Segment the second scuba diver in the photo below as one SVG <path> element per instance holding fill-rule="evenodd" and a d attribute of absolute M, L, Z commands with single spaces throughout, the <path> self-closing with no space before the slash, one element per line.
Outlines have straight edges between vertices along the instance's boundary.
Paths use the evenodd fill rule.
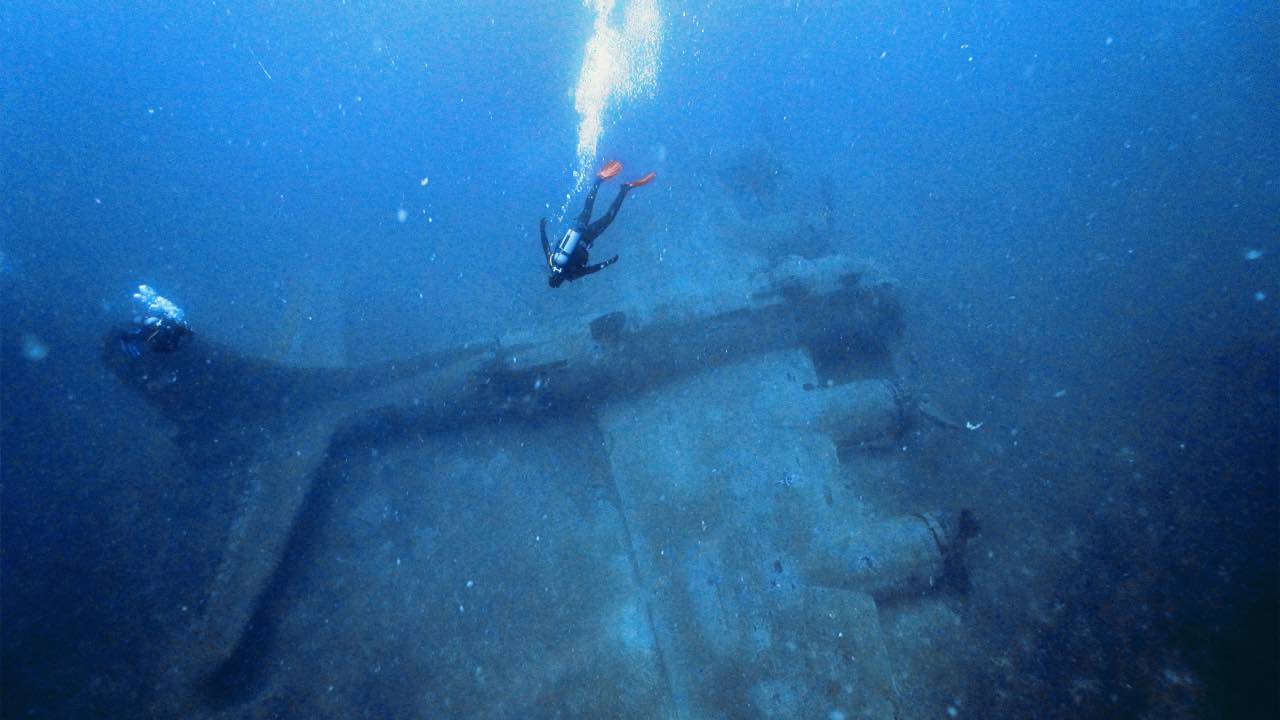
<path fill-rule="evenodd" d="M 121 333 L 119 340 L 120 348 L 132 359 L 141 358 L 145 352 L 168 353 L 180 349 L 193 334 L 186 320 L 183 310 L 148 285 L 142 284 L 132 296 L 135 311 L 130 329 Z"/>
<path fill-rule="evenodd" d="M 616 176 L 622 170 L 622 164 L 614 160 L 607 163 L 597 174 L 592 186 L 587 195 L 581 212 L 553 249 L 549 244 L 546 232 L 546 218 L 542 218 L 540 224 L 540 235 L 545 258 L 551 273 L 548 279 L 549 285 L 554 288 L 564 283 L 602 270 L 618 260 L 617 254 L 597 264 L 588 264 L 589 259 L 588 252 L 596 238 L 605 230 L 614 219 L 627 193 L 632 189 L 648 183 L 657 176 L 654 171 L 636 180 L 624 183 L 606 213 L 593 223 L 590 218 L 598 189 L 604 181 Z"/>

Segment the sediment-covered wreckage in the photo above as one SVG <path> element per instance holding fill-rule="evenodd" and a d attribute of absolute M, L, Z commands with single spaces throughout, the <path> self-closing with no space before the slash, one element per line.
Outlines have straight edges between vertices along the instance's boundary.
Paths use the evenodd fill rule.
<path fill-rule="evenodd" d="M 187 717 L 265 717 L 284 708 L 296 716 L 495 717 L 895 717 L 895 659 L 885 642 L 879 614 L 890 604 L 936 602 L 937 588 L 963 579 L 962 553 L 974 523 L 962 512 L 891 516 L 861 500 L 862 456 L 894 443 L 919 413 L 916 401 L 896 390 L 892 354 L 903 323 L 896 285 L 870 265 L 835 256 L 812 260 L 791 258 L 707 294 L 661 305 L 619 308 L 547 334 L 527 333 L 402 361 L 350 369 L 298 368 L 252 359 L 198 337 L 177 352 L 129 357 L 108 337 L 106 362 L 177 428 L 176 440 L 203 478 L 234 493 L 219 562 L 189 627 L 163 629 L 173 653 L 154 714 Z M 896 461 L 880 451 L 877 466 Z"/>

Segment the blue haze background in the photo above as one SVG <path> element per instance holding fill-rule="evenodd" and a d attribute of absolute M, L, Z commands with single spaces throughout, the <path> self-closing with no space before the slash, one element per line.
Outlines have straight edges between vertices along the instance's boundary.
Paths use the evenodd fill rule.
<path fill-rule="evenodd" d="M 148 622 L 185 583 L 183 529 L 201 523 L 200 491 L 175 478 L 138 478 L 129 472 L 130 424 L 146 411 L 112 382 L 97 360 L 102 332 L 126 317 L 128 291 L 144 279 L 184 304 L 198 331 L 247 351 L 303 363 L 358 362 L 485 338 L 597 304 L 712 278 L 744 251 L 717 221 L 740 194 L 743 169 L 768 167 L 772 209 L 823 204 L 830 219 L 829 247 L 882 262 L 902 280 L 908 313 L 908 355 L 933 392 L 983 428 L 951 444 L 932 487 L 900 489 L 894 501 L 971 502 L 985 518 L 987 558 L 976 558 L 973 617 L 1004 664 L 957 665 L 968 707 L 989 707 L 994 716 L 1271 716 L 1277 708 L 1277 263 L 1280 259 L 1280 9 L 1274 3 L 662 2 L 666 24 L 657 91 L 612 111 L 599 156 L 621 158 L 635 174 L 656 168 L 659 181 L 633 194 L 603 243 L 623 257 L 604 274 L 550 292 L 535 238 L 539 214 L 557 218 L 571 186 L 577 122 L 572 95 L 592 17 L 578 2 L 557 2 L 211 3 L 8 3 L 0 8 L 0 247 L 3 251 L 3 712 L 6 717 L 125 716 L 148 691 L 127 669 L 148 648 Z M 47 359 L 29 360 L 30 339 L 48 347 Z"/>

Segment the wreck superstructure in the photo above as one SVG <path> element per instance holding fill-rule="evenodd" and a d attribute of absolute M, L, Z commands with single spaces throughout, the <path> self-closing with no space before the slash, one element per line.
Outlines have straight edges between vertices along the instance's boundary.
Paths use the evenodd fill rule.
<path fill-rule="evenodd" d="M 189 461 L 236 496 L 216 570 L 189 627 L 172 629 L 173 660 L 156 713 L 196 717 L 256 717 L 282 701 L 313 716 L 346 716 L 373 703 L 395 716 L 778 717 L 896 717 L 894 660 L 884 641 L 879 615 L 885 603 L 930 602 L 930 589 L 962 581 L 964 544 L 975 528 L 968 515 L 932 512 L 893 517 L 865 503 L 858 492 L 857 451 L 892 446 L 918 411 L 897 388 L 892 359 L 903 316 L 895 283 L 872 265 L 833 255 L 813 260 L 790 258 L 703 295 L 639 307 L 608 308 L 572 327 L 527 331 L 406 360 L 350 369 L 293 368 L 248 358 L 199 338 L 178 353 L 129 358 L 107 349 L 108 365 L 174 424 Z"/>

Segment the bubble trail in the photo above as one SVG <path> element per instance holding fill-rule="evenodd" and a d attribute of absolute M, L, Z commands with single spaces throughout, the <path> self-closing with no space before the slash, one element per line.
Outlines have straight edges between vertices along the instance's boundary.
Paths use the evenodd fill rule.
<path fill-rule="evenodd" d="M 656 86 L 663 22 L 657 0 L 632 0 L 624 6 L 621 27 L 616 27 L 610 23 L 615 10 L 616 0 L 583 0 L 585 5 L 594 12 L 593 32 L 585 47 L 582 67 L 575 91 L 575 108 L 580 116 L 577 149 L 577 167 L 578 189 L 582 188 L 593 174 L 598 143 L 610 111 L 619 103 L 644 94 L 652 95 Z"/>

